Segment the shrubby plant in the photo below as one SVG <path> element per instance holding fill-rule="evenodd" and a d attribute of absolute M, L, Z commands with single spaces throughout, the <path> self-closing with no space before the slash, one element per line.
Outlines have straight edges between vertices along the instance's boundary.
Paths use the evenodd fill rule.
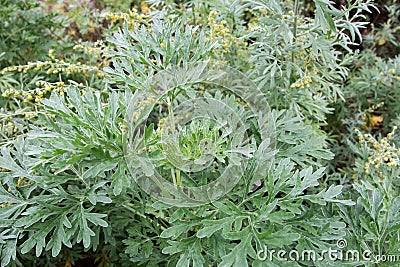
<path fill-rule="evenodd" d="M 57 44 L 55 39 L 54 32 L 59 25 L 58 23 L 54 21 L 55 14 L 47 14 L 44 10 L 40 8 L 41 2 L 34 0 L 18 0 L 14 1 L 2 0 L 0 3 L 0 15 L 2 18 L 2 23 L 0 27 L 0 50 L 2 55 L 0 58 L 0 69 L 12 65 L 24 64 L 31 60 L 41 59 L 46 56 L 48 50 Z"/>
<path fill-rule="evenodd" d="M 369 134 L 362 134 L 360 130 L 356 130 L 358 137 L 358 144 L 351 144 L 351 148 L 357 156 L 352 176 L 355 182 L 353 185 L 354 189 L 352 198 L 356 200 L 356 205 L 351 207 L 341 207 L 342 216 L 347 225 L 348 247 L 360 252 L 360 255 L 367 250 L 370 254 L 370 257 L 377 262 L 382 261 L 382 264 L 386 264 L 381 255 L 386 255 L 397 259 L 398 255 L 398 225 L 399 221 L 398 214 L 399 207 L 398 184 L 398 177 L 399 151 L 397 147 L 398 143 L 396 131 L 398 127 L 394 127 L 394 129 L 384 137 L 379 140 L 377 140 Z M 396 263 L 388 261 L 387 265 L 392 265 Z"/>
<path fill-rule="evenodd" d="M 74 43 L 68 53 L 50 49 L 47 59 L 3 68 L 0 84 L 7 113 L 3 117 L 0 161 L 1 193 L 0 246 L 1 266 L 78 264 L 83 257 L 101 266 L 327 266 L 346 263 L 343 258 L 306 259 L 286 262 L 274 254 L 272 261 L 259 258 L 259 252 L 265 249 L 292 251 L 341 249 L 368 250 L 374 255 L 398 254 L 398 147 L 395 131 L 382 138 L 375 137 L 370 130 L 396 121 L 397 59 L 382 60 L 371 53 L 354 51 L 353 47 L 362 39 L 361 30 L 367 26 L 365 14 L 373 10 L 372 1 L 355 0 L 339 7 L 328 1 L 313 1 L 314 8 L 304 9 L 300 1 L 266 1 L 221 2 L 216 1 L 179 3 L 172 1 L 151 1 L 134 11 L 114 12 L 103 11 L 99 16 L 110 23 L 109 29 L 104 29 L 107 41 Z M 341 173 L 337 157 L 341 155 L 337 146 L 329 147 L 336 138 L 328 133 L 337 124 L 360 129 L 356 134 L 343 131 L 354 160 L 347 162 Z M 394 90 L 384 107 L 395 115 L 381 116 L 375 113 L 382 105 L 371 107 L 369 95 L 363 95 L 365 84 L 372 75 L 374 89 L 382 99 L 388 85 Z M 203 201 L 210 191 L 196 189 L 211 183 L 218 189 L 218 177 L 227 172 L 234 175 L 221 194 L 210 195 L 211 201 Z M 374 263 L 360 261 L 347 263 L 355 265 Z M 21 83 L 10 74 L 19 72 Z M 339 246 L 338 240 L 346 240 L 347 247 Z M 351 64 L 362 62 L 351 71 Z M 340 119 L 351 118 L 350 124 Z M 327 115 L 338 114 L 335 120 Z M 353 99 L 351 103 L 336 102 Z M 374 63 L 366 64 L 373 57 Z"/>

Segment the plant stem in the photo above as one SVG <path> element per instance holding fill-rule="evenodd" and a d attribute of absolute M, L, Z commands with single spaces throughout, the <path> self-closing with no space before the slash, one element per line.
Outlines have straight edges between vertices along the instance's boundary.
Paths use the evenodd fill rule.
<path fill-rule="evenodd" d="M 181 186 L 182 185 L 181 180 L 180 170 L 177 170 L 177 178 L 176 176 L 177 180 L 176 178 L 177 184 L 179 186 Z"/>
<path fill-rule="evenodd" d="M 174 170 L 175 169 L 171 168 L 171 174 L 173 182 L 174 185 L 177 186 L 177 183 Z"/>
<path fill-rule="evenodd" d="M 294 23 L 292 32 L 293 34 L 293 43 L 295 43 L 297 39 L 297 26 L 298 20 L 299 4 L 299 0 L 295 0 L 294 2 L 293 11 L 294 15 L 294 19 L 293 23 Z M 295 58 L 295 51 L 292 50 L 291 55 L 291 63 L 294 64 Z M 290 74 L 289 79 L 291 79 L 293 70 L 293 68 L 291 65 L 290 70 Z"/>
<path fill-rule="evenodd" d="M 294 3 L 293 9 L 294 15 L 293 35 L 293 39 L 295 43 L 296 42 L 297 36 L 297 26 L 298 20 L 299 4 L 299 0 L 295 0 Z M 294 63 L 294 51 L 292 51 L 292 63 Z"/>

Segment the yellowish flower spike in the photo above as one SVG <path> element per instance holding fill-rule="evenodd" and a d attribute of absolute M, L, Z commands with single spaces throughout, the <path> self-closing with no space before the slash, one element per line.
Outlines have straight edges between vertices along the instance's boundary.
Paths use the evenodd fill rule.
<path fill-rule="evenodd" d="M 46 74 L 52 74 L 63 73 L 67 75 L 76 73 L 80 73 L 86 76 L 91 73 L 101 78 L 104 77 L 104 73 L 98 67 L 86 65 L 79 62 L 75 64 L 66 62 L 63 60 L 56 59 L 53 54 L 55 52 L 52 50 L 49 51 L 49 57 L 52 59 L 48 61 L 44 61 L 30 62 L 25 65 L 9 67 L 5 68 L 1 71 L 1 74 L 4 75 L 8 72 L 14 72 L 16 71 L 25 73 L 29 71 L 46 71 Z"/>
<path fill-rule="evenodd" d="M 208 20 L 208 27 L 210 28 L 209 37 L 205 41 L 214 42 L 218 42 L 222 47 L 215 49 L 216 54 L 220 55 L 228 53 L 231 49 L 232 45 L 246 46 L 245 42 L 241 41 L 234 37 L 227 25 L 227 21 L 223 20 L 217 22 L 218 12 L 214 10 L 209 13 Z"/>
<path fill-rule="evenodd" d="M 151 12 L 151 10 L 146 4 L 142 4 L 141 6 L 141 10 L 142 14 L 138 13 L 137 9 L 133 9 L 128 12 L 129 13 L 121 12 L 106 12 L 101 15 L 102 18 L 107 20 L 112 24 L 123 22 L 127 23 L 128 27 L 130 30 L 134 30 L 134 26 L 142 24 L 147 24 L 149 20 L 147 13 Z"/>
<path fill-rule="evenodd" d="M 355 129 L 356 134 L 357 133 L 360 146 L 361 145 L 365 145 L 369 151 L 369 155 L 368 160 L 364 165 L 365 173 L 369 174 L 371 165 L 376 169 L 378 169 L 384 165 L 388 167 L 398 167 L 400 163 L 400 149 L 396 147 L 394 143 L 389 142 L 393 137 L 397 129 L 396 125 L 391 132 L 387 134 L 387 136 L 378 141 L 370 134 L 366 134 L 362 135 L 358 129 Z"/>
<path fill-rule="evenodd" d="M 294 88 L 298 88 L 302 89 L 305 88 L 309 88 L 313 81 L 310 74 L 308 74 L 301 78 L 294 83 L 289 87 Z"/>

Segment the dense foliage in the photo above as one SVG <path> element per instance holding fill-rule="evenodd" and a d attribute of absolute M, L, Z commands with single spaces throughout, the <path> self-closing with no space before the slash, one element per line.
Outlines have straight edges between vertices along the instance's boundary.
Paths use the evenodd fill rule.
<path fill-rule="evenodd" d="M 305 1 L 246 0 L 242 1 L 124 1 L 72 1 L 0 0 L 0 179 L 0 266 L 376 266 L 397 266 L 400 259 L 399 135 L 396 131 L 400 121 L 399 3 L 395 0 L 375 2 L 371 0 L 334 1 L 323 0 Z"/>

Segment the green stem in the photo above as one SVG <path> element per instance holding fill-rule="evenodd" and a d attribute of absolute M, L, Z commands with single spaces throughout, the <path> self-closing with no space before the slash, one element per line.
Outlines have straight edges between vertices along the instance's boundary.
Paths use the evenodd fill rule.
<path fill-rule="evenodd" d="M 293 30 L 294 42 L 296 42 L 297 36 L 297 26 L 298 20 L 299 4 L 299 0 L 295 0 L 293 9 L 294 11 L 294 21 Z M 292 63 L 294 63 L 294 51 L 292 51 Z"/>
<path fill-rule="evenodd" d="M 177 180 L 176 178 L 177 184 L 179 186 L 181 186 L 182 185 L 181 180 L 180 170 L 177 170 L 177 178 L 176 176 Z"/>
<path fill-rule="evenodd" d="M 294 16 L 295 16 L 294 21 L 294 25 L 293 32 L 294 38 L 296 41 L 297 33 L 297 24 L 298 20 L 299 6 L 299 0 L 295 0 L 294 5 Z"/>
<path fill-rule="evenodd" d="M 194 25 L 198 25 L 196 23 L 196 16 L 195 12 L 196 2 L 194 2 L 192 6 L 192 10 L 193 22 Z"/>
<path fill-rule="evenodd" d="M 176 187 L 177 185 L 177 181 L 175 175 L 174 169 L 172 167 L 171 169 L 171 174 L 173 181 L 173 183 Z"/>
<path fill-rule="evenodd" d="M 171 122 L 172 126 L 171 127 L 171 131 L 174 132 L 175 130 L 175 121 L 174 114 L 172 106 L 173 99 L 172 101 L 169 96 L 168 98 L 167 96 L 167 104 L 169 113 L 169 117 L 170 116 L 172 120 Z"/>

